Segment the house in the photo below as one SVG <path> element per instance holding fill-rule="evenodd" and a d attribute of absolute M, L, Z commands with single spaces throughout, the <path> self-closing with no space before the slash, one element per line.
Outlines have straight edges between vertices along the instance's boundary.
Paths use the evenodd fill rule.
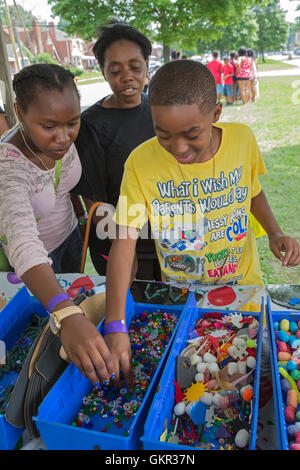
<path fill-rule="evenodd" d="M 24 54 L 21 55 L 20 50 L 18 44 L 16 44 L 16 53 L 17 59 L 15 56 L 13 47 L 11 43 L 10 42 L 10 38 L 9 34 L 8 27 L 3 27 L 3 34 L 6 45 L 7 56 L 10 67 L 11 73 L 13 75 L 18 72 L 18 66 L 16 61 L 18 61 L 19 67 L 20 68 L 22 68 L 22 60 L 24 60 L 24 66 L 30 65 L 30 61 L 29 61 L 28 57 L 24 56 Z"/>
<path fill-rule="evenodd" d="M 36 55 L 42 53 L 49 53 L 53 59 L 62 65 L 79 68 L 85 70 L 89 70 L 95 68 L 97 64 L 95 57 L 90 52 L 86 43 L 80 38 L 76 37 L 72 37 L 63 31 L 58 30 L 53 22 L 52 22 L 47 25 L 42 25 L 37 21 L 33 21 L 32 26 L 32 30 L 24 30 L 24 28 L 18 27 L 17 30 L 21 43 L 26 47 L 31 54 Z M 9 42 L 8 28 L 4 27 L 5 32 Z"/>

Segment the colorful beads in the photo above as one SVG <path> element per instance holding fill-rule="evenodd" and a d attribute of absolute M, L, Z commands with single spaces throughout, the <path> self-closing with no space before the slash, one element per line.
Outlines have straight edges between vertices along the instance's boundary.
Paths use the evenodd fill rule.
<path fill-rule="evenodd" d="M 128 435 L 130 429 L 130 425 L 136 415 L 150 384 L 154 374 L 164 353 L 165 349 L 176 326 L 178 317 L 174 314 L 158 310 L 154 312 L 142 312 L 139 316 L 135 316 L 132 321 L 129 331 L 131 345 L 133 372 L 135 384 L 133 395 L 129 392 L 127 386 L 117 389 L 113 387 L 94 387 L 91 393 L 83 398 L 81 408 L 72 423 L 72 425 L 86 428 L 87 426 L 96 430 L 119 434 L 122 430 L 122 435 Z M 89 421 L 85 422 L 88 416 Z M 105 428 L 102 427 L 105 421 Z M 128 429 L 124 429 L 125 424 Z"/>
<path fill-rule="evenodd" d="M 13 372 L 20 373 L 28 353 L 34 341 L 48 322 L 48 316 L 43 317 L 33 313 L 33 315 L 18 339 L 8 351 L 6 355 L 6 363 L 0 366 L 0 379 L 2 378 L 2 374 L 9 374 Z M 4 414 L 15 384 L 15 379 L 12 379 L 11 383 L 6 387 L 4 388 L 0 386 L 0 414 Z"/>

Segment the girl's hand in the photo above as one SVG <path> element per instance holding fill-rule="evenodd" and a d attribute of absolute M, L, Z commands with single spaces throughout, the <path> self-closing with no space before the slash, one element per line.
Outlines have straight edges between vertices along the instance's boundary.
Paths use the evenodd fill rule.
<path fill-rule="evenodd" d="M 85 377 L 86 377 L 94 384 L 100 381 L 107 384 L 114 372 L 112 356 L 103 338 L 95 326 L 81 314 L 73 314 L 62 320 L 61 325 L 61 342 L 68 357 L 75 365 Z"/>

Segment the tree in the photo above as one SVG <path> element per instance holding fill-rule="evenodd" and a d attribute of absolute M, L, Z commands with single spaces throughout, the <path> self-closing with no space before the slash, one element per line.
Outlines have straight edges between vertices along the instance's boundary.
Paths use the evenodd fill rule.
<path fill-rule="evenodd" d="M 288 32 L 288 24 L 285 19 L 285 12 L 280 7 L 279 0 L 271 0 L 265 7 L 257 5 L 253 8 L 258 26 L 258 38 L 256 42 L 256 46 L 261 54 L 264 62 L 264 54 L 266 51 L 279 50 L 286 47 Z"/>
<path fill-rule="evenodd" d="M 254 4 L 255 0 L 144 0 L 82 0 L 78 3 L 73 0 L 48 0 L 53 6 L 52 10 L 55 15 L 59 16 L 70 23 L 66 30 L 70 33 L 75 33 L 84 38 L 89 40 L 95 37 L 98 27 L 106 23 L 109 18 L 117 18 L 131 24 L 139 29 L 153 40 L 163 44 L 165 61 L 169 61 L 169 49 L 174 43 L 178 43 L 182 47 L 189 48 L 195 45 L 198 38 L 204 39 L 216 35 L 216 26 L 234 23 L 239 15 L 243 14 L 247 7 Z"/>
<path fill-rule="evenodd" d="M 211 51 L 215 50 L 219 51 L 221 56 L 226 52 L 228 53 L 231 50 L 238 50 L 240 46 L 250 47 L 254 47 L 258 38 L 257 31 L 258 33 L 258 26 L 255 13 L 250 9 L 248 9 L 243 16 L 240 17 L 239 21 L 236 20 L 235 23 L 220 27 L 218 32 L 219 36 L 218 39 L 214 39 L 208 42 L 206 41 L 202 41 L 198 42 L 198 53 L 202 53 L 208 50 Z"/>
<path fill-rule="evenodd" d="M 18 25 L 22 27 L 23 25 L 19 23 L 19 15 L 21 16 L 23 21 L 25 25 L 30 30 L 32 26 L 32 22 L 38 18 L 34 16 L 31 11 L 29 11 L 25 10 L 22 6 L 17 4 L 18 8 L 17 12 L 16 9 L 14 5 L 9 5 L 9 11 L 11 16 L 18 24 Z M 0 0 L 0 12 L 3 25 L 8 25 L 8 23 L 6 15 L 4 5 L 4 1 Z"/>

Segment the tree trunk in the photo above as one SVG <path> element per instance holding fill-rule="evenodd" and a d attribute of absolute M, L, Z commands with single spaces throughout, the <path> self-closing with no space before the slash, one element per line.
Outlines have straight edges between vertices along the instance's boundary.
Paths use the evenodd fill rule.
<path fill-rule="evenodd" d="M 1 18 L 0 19 L 0 73 L 1 91 L 6 117 L 9 127 L 13 127 L 16 122 L 16 117 L 13 104 L 14 100 L 13 95 L 12 82 L 10 68 L 7 56 L 6 45 L 3 32 Z"/>
<path fill-rule="evenodd" d="M 170 60 L 170 47 L 167 45 L 163 44 L 163 53 L 164 63 L 168 63 Z"/>

